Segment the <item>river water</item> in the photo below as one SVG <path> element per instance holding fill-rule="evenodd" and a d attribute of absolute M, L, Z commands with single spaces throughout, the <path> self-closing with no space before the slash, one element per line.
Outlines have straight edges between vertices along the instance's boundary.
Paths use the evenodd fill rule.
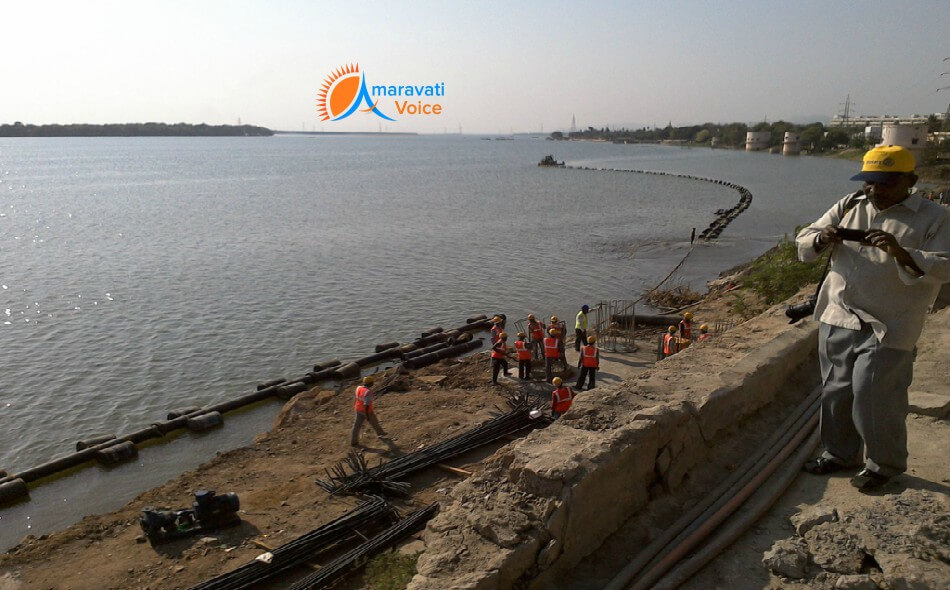
<path fill-rule="evenodd" d="M 162 418 L 172 408 L 213 403 L 249 392 L 262 380 L 302 375 L 319 359 L 363 357 L 377 342 L 406 341 L 433 326 L 453 327 L 472 314 L 503 312 L 514 318 L 532 312 L 572 317 L 580 305 L 606 299 L 634 299 L 664 276 L 688 250 L 690 229 L 707 227 L 716 210 L 736 205 L 738 193 L 720 185 L 656 175 L 540 168 L 535 165 L 548 152 L 574 165 L 665 171 L 726 179 L 751 189 L 753 204 L 714 242 L 697 248 L 675 280 L 699 288 L 717 273 L 764 251 L 800 223 L 812 220 L 849 189 L 854 162 L 667 146 L 548 141 L 523 136 L 506 142 L 447 136 L 277 136 L 269 138 L 50 138 L 0 139 L 0 348 L 4 359 L 0 380 L 0 466 L 14 473 L 70 452 L 76 441 L 95 433 L 125 433 Z M 137 493 L 213 456 L 216 451 L 248 443 L 259 432 L 268 428 L 278 403 L 226 418 L 226 427 L 210 435 L 182 435 L 170 443 L 145 449 L 137 462 L 112 469 L 92 467 L 31 490 L 31 501 L 0 510 L 0 548 L 69 523 L 86 513 L 119 507 Z"/>

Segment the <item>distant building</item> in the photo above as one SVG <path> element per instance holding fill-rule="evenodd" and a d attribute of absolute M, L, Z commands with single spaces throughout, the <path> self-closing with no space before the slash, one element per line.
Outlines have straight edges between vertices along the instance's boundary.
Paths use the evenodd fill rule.
<path fill-rule="evenodd" d="M 926 145 L 927 137 L 927 129 L 926 124 L 910 125 L 904 125 L 890 124 L 883 126 L 881 142 L 882 145 L 895 145 L 905 147 L 913 152 L 923 150 Z"/>
<path fill-rule="evenodd" d="M 883 129 L 882 125 L 869 125 L 865 127 L 864 133 L 865 141 L 879 143 L 882 138 Z"/>
<path fill-rule="evenodd" d="M 745 151 L 756 151 L 768 149 L 771 137 L 771 131 L 747 131 Z"/>
<path fill-rule="evenodd" d="M 783 142 L 782 155 L 798 155 L 801 151 L 801 133 L 789 131 L 785 133 Z"/>
<path fill-rule="evenodd" d="M 928 121 L 929 115 L 914 114 L 897 116 L 891 115 L 863 115 L 844 117 L 836 114 L 831 120 L 828 127 L 861 127 L 893 125 L 926 125 Z M 942 121 L 945 117 L 945 113 L 936 113 L 935 116 Z"/>

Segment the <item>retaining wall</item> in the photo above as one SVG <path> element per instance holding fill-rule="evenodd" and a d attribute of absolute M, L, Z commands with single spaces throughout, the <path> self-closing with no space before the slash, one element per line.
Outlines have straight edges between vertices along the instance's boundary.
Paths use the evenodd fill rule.
<path fill-rule="evenodd" d="M 791 389 L 802 396 L 817 383 L 817 323 L 812 320 L 789 326 L 780 305 L 707 343 L 690 347 L 633 380 L 581 394 L 572 407 L 558 422 L 500 450 L 489 462 L 484 472 L 459 484 L 425 532 L 426 551 L 419 557 L 418 572 L 408 587 L 413 590 L 511 588 L 516 582 L 535 589 L 557 587 L 558 578 L 600 547 L 604 540 L 651 501 L 683 485 L 684 477 L 732 429 Z"/>

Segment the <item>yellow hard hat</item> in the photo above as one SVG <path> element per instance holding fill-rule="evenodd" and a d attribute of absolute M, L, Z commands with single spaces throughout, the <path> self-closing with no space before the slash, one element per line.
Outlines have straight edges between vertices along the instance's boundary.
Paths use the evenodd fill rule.
<path fill-rule="evenodd" d="M 501 332 L 499 336 L 502 339 L 507 339 L 508 335 L 506 332 Z"/>
<path fill-rule="evenodd" d="M 375 379 L 371 376 L 367 376 L 362 378 L 362 384 L 368 386 L 373 384 Z"/>
<path fill-rule="evenodd" d="M 494 316 L 491 321 L 494 323 L 501 323 L 502 321 L 502 319 L 498 316 Z"/>
<path fill-rule="evenodd" d="M 527 335 L 523 332 L 520 332 L 516 335 L 520 338 L 525 338 L 526 336 Z"/>
<path fill-rule="evenodd" d="M 554 377 L 552 380 L 552 385 L 559 386 L 563 383 L 562 378 L 558 377 Z"/>
<path fill-rule="evenodd" d="M 668 332 L 670 333 L 674 333 L 677 331 L 677 327 L 672 325 L 670 327 L 669 325 Z"/>
<path fill-rule="evenodd" d="M 558 322 L 558 318 L 556 315 L 552 315 L 550 319 L 551 322 Z"/>
<path fill-rule="evenodd" d="M 536 319 L 536 318 L 534 314 L 529 314 L 526 318 L 530 321 L 535 321 Z"/>
<path fill-rule="evenodd" d="M 709 328 L 707 324 L 703 324 L 700 326 L 700 330 L 704 332 L 708 331 Z"/>
<path fill-rule="evenodd" d="M 549 328 L 547 332 L 551 335 L 553 336 L 554 335 L 558 332 L 556 328 Z"/>
<path fill-rule="evenodd" d="M 687 320 L 692 320 L 694 316 L 692 312 L 688 311 L 686 313 L 685 311 L 684 318 Z"/>
<path fill-rule="evenodd" d="M 592 344 L 596 342 L 596 337 L 594 336 L 590 336 L 587 340 L 588 344 Z"/>

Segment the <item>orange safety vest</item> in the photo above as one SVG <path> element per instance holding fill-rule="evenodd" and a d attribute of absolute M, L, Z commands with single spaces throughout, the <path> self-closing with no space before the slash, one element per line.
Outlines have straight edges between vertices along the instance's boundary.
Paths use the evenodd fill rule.
<path fill-rule="evenodd" d="M 520 361 L 524 361 L 531 360 L 532 352 L 527 346 L 526 342 L 520 340 L 515 342 L 515 346 L 517 353 L 517 359 Z"/>
<path fill-rule="evenodd" d="M 582 348 L 582 366 L 590 368 L 599 368 L 599 361 L 597 357 L 598 349 L 593 345 L 587 345 Z"/>
<path fill-rule="evenodd" d="M 536 321 L 529 324 L 529 329 L 530 335 L 532 340 L 540 340 L 544 338 L 544 330 L 542 324 Z"/>
<path fill-rule="evenodd" d="M 571 407 L 573 398 L 572 391 L 566 386 L 562 386 L 554 390 L 552 394 L 552 411 L 562 415 L 565 412 Z"/>
<path fill-rule="evenodd" d="M 667 333 L 664 337 L 663 351 L 664 355 L 672 355 L 678 351 L 678 344 L 676 338 L 673 334 Z"/>
<path fill-rule="evenodd" d="M 563 336 L 562 331 L 559 324 L 551 324 L 548 326 L 548 330 L 553 329 L 555 330 L 554 338 L 560 339 Z"/>
<path fill-rule="evenodd" d="M 361 385 L 356 388 L 355 411 L 362 413 L 371 412 L 373 411 L 372 393 L 371 388 Z"/>
<path fill-rule="evenodd" d="M 711 335 L 707 333 L 703 333 L 697 338 L 697 342 L 701 342 L 711 337 Z"/>
<path fill-rule="evenodd" d="M 679 328 L 681 337 L 685 339 L 691 339 L 691 322 L 684 319 L 679 322 Z"/>
<path fill-rule="evenodd" d="M 543 340 L 545 356 L 547 358 L 559 358 L 560 354 L 559 355 L 558 339 L 554 337 L 547 337 Z"/>
<path fill-rule="evenodd" d="M 497 324 L 492 327 L 491 331 L 491 342 L 494 343 L 500 339 L 500 335 L 503 331 L 499 324 Z"/>
<path fill-rule="evenodd" d="M 504 359 L 506 355 L 507 349 L 507 344 L 502 342 L 498 342 L 492 349 L 491 354 L 491 358 L 496 359 Z"/>

